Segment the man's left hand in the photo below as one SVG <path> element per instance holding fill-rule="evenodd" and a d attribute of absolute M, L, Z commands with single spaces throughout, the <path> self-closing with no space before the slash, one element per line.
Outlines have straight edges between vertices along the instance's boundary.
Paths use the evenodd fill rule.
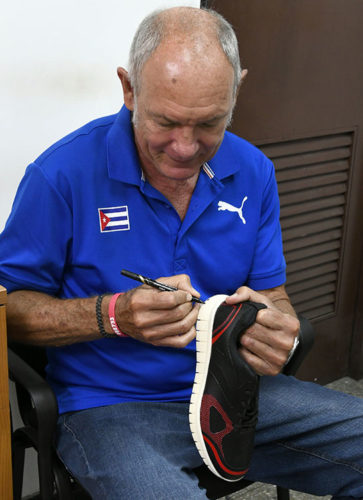
<path fill-rule="evenodd" d="M 276 290 L 283 292 L 285 296 L 283 300 L 289 300 L 283 286 L 281 289 L 265 290 L 262 292 L 257 292 L 247 287 L 243 286 L 225 300 L 227 303 L 232 304 L 242 302 L 248 300 L 265 304 L 268 307 L 259 311 L 256 318 L 256 322 L 241 335 L 240 344 L 240 354 L 251 367 L 260 375 L 276 375 L 281 372 L 287 360 L 295 340 L 299 333 L 300 325 L 299 321 L 296 317 L 289 301 L 285 308 L 290 312 L 283 312 L 275 303 L 271 298 L 276 297 Z"/>

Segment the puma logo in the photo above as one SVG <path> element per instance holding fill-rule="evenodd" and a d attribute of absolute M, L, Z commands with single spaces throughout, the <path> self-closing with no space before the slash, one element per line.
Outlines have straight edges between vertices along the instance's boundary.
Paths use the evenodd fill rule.
<path fill-rule="evenodd" d="M 240 207 L 239 208 L 232 205 L 228 203 L 223 201 L 219 201 L 218 204 L 218 211 L 222 210 L 222 211 L 226 210 L 232 212 L 236 212 L 244 224 L 246 224 L 246 221 L 244 217 L 242 212 L 244 204 L 248 198 L 249 197 L 245 196 Z"/>

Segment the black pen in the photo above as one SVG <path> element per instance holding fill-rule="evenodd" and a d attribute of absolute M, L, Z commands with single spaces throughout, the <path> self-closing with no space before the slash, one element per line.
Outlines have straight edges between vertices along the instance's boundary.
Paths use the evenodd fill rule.
<path fill-rule="evenodd" d="M 176 291 L 179 289 L 178 288 L 168 285 L 159 282 L 143 276 L 126 270 L 121 270 L 121 274 L 132 279 L 140 282 L 144 284 L 148 285 L 161 291 Z M 198 302 L 199 303 L 204 304 L 204 301 L 194 296 L 192 296 L 192 301 Z"/>

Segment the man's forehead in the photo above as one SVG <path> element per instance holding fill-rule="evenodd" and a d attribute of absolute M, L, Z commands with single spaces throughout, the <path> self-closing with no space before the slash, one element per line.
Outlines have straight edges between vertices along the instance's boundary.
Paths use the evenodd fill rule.
<path fill-rule="evenodd" d="M 208 85 L 207 80 L 211 85 L 215 82 L 225 81 L 229 85 L 233 86 L 234 72 L 230 63 L 221 49 L 217 47 L 206 54 L 201 55 L 196 53 L 188 47 L 164 47 L 158 48 L 152 56 L 146 62 L 141 73 L 140 87 L 148 86 L 173 85 L 194 85 L 203 86 L 203 80 Z"/>
<path fill-rule="evenodd" d="M 175 73 L 182 70 L 184 72 L 192 70 L 199 71 L 203 70 L 217 71 L 221 67 L 232 67 L 221 47 L 218 41 L 215 37 L 203 39 L 191 39 L 187 37 L 183 38 L 178 37 L 168 38 L 162 41 L 146 62 L 143 69 L 148 69 L 156 67 L 172 73 Z"/>

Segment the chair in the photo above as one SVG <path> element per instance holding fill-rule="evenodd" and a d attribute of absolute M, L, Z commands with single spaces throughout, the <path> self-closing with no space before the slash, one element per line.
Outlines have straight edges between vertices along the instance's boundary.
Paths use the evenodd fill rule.
<path fill-rule="evenodd" d="M 14 500 L 20 500 L 23 481 L 25 449 L 32 447 L 37 451 L 40 493 L 40 500 L 85 500 L 91 498 L 70 474 L 58 457 L 55 451 L 55 434 L 58 411 L 57 401 L 53 392 L 45 379 L 46 352 L 44 348 L 12 343 L 8 349 L 9 374 L 10 378 L 15 384 L 18 406 L 24 425 L 12 432 L 13 475 Z M 228 495 L 246 487 L 253 483 L 243 479 L 236 482 L 227 482 L 213 475 L 205 465 L 195 470 L 201 485 L 206 488 L 208 498 L 215 499 Z M 287 374 L 295 374 L 301 363 L 311 348 L 313 343 L 314 333 L 311 325 L 304 317 L 299 317 L 301 324 L 301 330 L 300 343 L 293 357 L 283 371 Z M 277 486 L 277 500 L 289 500 L 289 490 Z"/>

